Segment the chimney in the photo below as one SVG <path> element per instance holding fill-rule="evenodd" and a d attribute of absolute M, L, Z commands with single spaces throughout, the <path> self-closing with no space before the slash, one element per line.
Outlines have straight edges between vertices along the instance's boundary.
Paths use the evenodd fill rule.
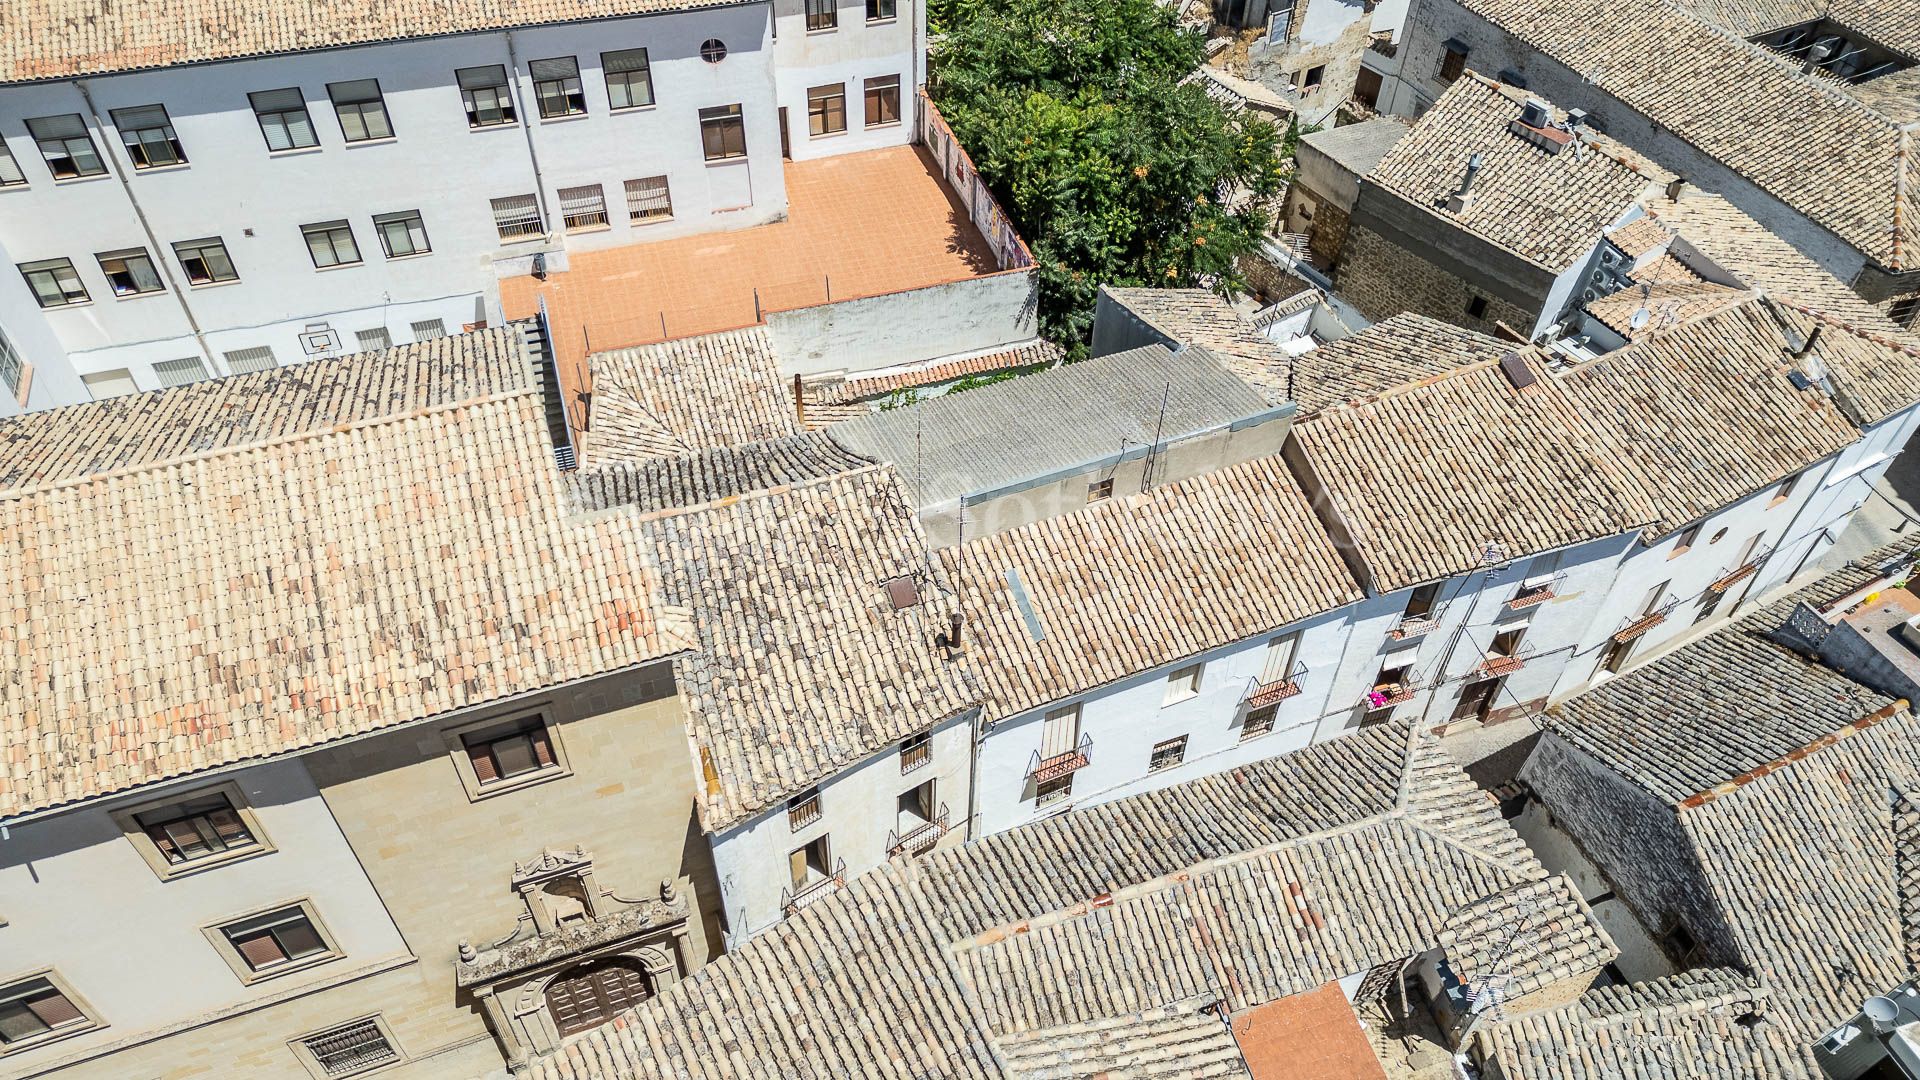
<path fill-rule="evenodd" d="M 936 637 L 937 644 L 945 650 L 949 660 L 957 660 L 963 651 L 962 631 L 963 627 L 963 619 L 960 613 L 954 611 L 949 618 L 949 629 Z"/>
<path fill-rule="evenodd" d="M 1480 152 L 1470 155 L 1463 178 L 1457 190 L 1445 201 L 1448 212 L 1457 214 L 1463 212 L 1473 201 L 1473 188 L 1484 163 L 1484 157 Z"/>
<path fill-rule="evenodd" d="M 1791 354 L 1795 360 L 1805 359 L 1818 345 L 1823 327 L 1815 324 L 1810 330 L 1803 343 Z"/>
<path fill-rule="evenodd" d="M 1666 185 L 1665 194 L 1668 201 L 1678 201 L 1688 189 L 1685 179 L 1675 178 Z"/>
<path fill-rule="evenodd" d="M 1811 75 L 1827 59 L 1831 51 L 1830 47 L 1826 41 L 1815 42 L 1810 48 L 1801 69 L 1802 75 Z"/>

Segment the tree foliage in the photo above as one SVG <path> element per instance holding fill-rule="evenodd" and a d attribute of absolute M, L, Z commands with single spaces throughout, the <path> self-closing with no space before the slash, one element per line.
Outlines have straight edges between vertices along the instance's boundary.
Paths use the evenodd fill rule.
<path fill-rule="evenodd" d="M 1104 284 L 1172 287 L 1235 282 L 1237 256 L 1256 248 L 1269 223 L 1257 208 L 1229 209 L 1222 197 L 1236 190 L 1270 197 L 1286 177 L 1277 129 L 1252 114 L 1230 111 L 1208 97 L 1198 85 L 1180 83 L 1206 58 L 1201 34 L 1179 27 L 1171 11 L 1152 0 L 1107 0 L 1091 5 L 1063 5 L 1054 0 L 941 0 L 935 21 L 944 34 L 935 55 L 931 92 L 985 180 L 1031 245 L 1038 267 L 1043 331 L 1073 348 L 1087 341 L 1098 286 Z"/>

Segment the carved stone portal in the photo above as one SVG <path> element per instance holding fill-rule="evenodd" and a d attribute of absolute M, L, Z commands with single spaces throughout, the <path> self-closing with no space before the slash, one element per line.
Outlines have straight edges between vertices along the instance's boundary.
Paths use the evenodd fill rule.
<path fill-rule="evenodd" d="M 532 860 L 516 863 L 509 885 L 527 907 L 509 934 L 481 948 L 462 940 L 456 965 L 457 985 L 475 993 L 509 1063 L 517 1068 L 534 1057 L 557 1050 L 564 1038 L 596 1026 L 659 991 L 692 969 L 687 922 L 689 904 L 675 880 L 663 881 L 650 898 L 626 899 L 596 884 L 592 856 L 579 846 L 570 851 L 544 850 Z"/>

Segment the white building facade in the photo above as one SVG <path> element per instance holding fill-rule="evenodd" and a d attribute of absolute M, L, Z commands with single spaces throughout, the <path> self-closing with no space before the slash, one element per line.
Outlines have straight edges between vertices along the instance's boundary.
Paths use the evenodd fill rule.
<path fill-rule="evenodd" d="M 903 0 L 762 2 L 434 37 L 0 87 L 0 133 L 11 161 L 0 163 L 0 248 L 13 268 L 0 292 L 0 326 L 22 363 L 4 366 L 0 415 L 404 342 L 500 320 L 498 280 L 566 266 L 569 254 L 777 221 L 786 213 L 782 117 L 795 158 L 910 143 L 923 8 Z M 824 130 L 817 139 L 807 129 L 810 91 Z"/>

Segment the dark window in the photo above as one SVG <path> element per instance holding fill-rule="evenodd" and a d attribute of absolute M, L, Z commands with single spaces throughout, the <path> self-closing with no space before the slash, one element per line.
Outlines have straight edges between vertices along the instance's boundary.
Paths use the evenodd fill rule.
<path fill-rule="evenodd" d="M 1488 310 L 1488 301 L 1484 298 L 1476 295 L 1471 297 L 1466 307 L 1467 314 L 1473 318 L 1483 318 Z"/>
<path fill-rule="evenodd" d="M 180 865 L 235 849 L 255 846 L 257 841 L 225 794 L 215 794 L 160 809 L 136 814 L 134 819 L 170 865 Z"/>
<path fill-rule="evenodd" d="M 739 104 L 700 109 L 700 119 L 705 160 L 712 161 L 746 157 L 742 109 Z"/>
<path fill-rule="evenodd" d="M 456 74 L 470 128 L 479 128 L 513 123 L 517 119 L 504 65 L 493 65 L 458 69 Z"/>
<path fill-rule="evenodd" d="M 1890 319 L 1902 327 L 1908 329 L 1913 329 L 1916 317 L 1920 312 L 1920 296 L 1909 296 L 1895 301 L 1890 307 L 1888 313 Z"/>
<path fill-rule="evenodd" d="M 1410 593 L 1404 614 L 1408 618 L 1417 618 L 1429 616 L 1432 612 L 1439 593 L 1440 584 L 1436 582 L 1419 586 Z"/>
<path fill-rule="evenodd" d="M 837 83 L 808 89 L 809 134 L 814 137 L 840 133 L 846 131 L 846 96 L 844 83 Z"/>
<path fill-rule="evenodd" d="M 900 77 L 895 75 L 865 79 L 864 89 L 865 103 L 865 126 L 872 127 L 898 123 L 900 119 Z"/>
<path fill-rule="evenodd" d="M 867 0 L 866 7 L 866 18 L 868 22 L 876 22 L 890 20 L 896 18 L 896 0 Z"/>
<path fill-rule="evenodd" d="M 902 741 L 900 747 L 901 773 L 910 772 L 930 762 L 932 755 L 931 732 L 921 732 Z"/>
<path fill-rule="evenodd" d="M 1464 73 L 1468 50 L 1462 43 L 1449 41 L 1445 47 L 1445 51 L 1441 59 L 1438 75 L 1439 80 L 1444 83 L 1451 83 L 1456 80 Z"/>
<path fill-rule="evenodd" d="M 615 110 L 648 106 L 654 103 L 648 54 L 645 48 L 602 53 L 602 69 L 608 90 L 610 107 Z"/>
<path fill-rule="evenodd" d="M 221 239 L 217 237 L 177 243 L 173 245 L 176 255 L 191 284 L 201 285 L 238 280 L 238 276 Z"/>
<path fill-rule="evenodd" d="M 295 88 L 249 93 L 249 98 L 270 151 L 281 151 L 317 146 L 317 137 L 300 90 Z"/>
<path fill-rule="evenodd" d="M 90 298 L 70 260 L 65 258 L 22 264 L 19 267 L 42 309 L 84 303 Z"/>
<path fill-rule="evenodd" d="M 412 255 L 429 253 L 431 249 L 421 216 L 418 211 L 407 211 L 374 216 L 373 222 L 385 253 L 389 259 Z"/>
<path fill-rule="evenodd" d="M 462 741 L 473 767 L 476 780 L 482 785 L 508 780 L 558 766 L 546 725 L 540 717 L 532 717 L 506 730 L 462 737 Z"/>
<path fill-rule="evenodd" d="M 12 1047 L 61 1029 L 91 1025 L 89 1018 L 47 978 L 33 978 L 0 989 L 0 1046 Z"/>
<path fill-rule="evenodd" d="M 377 79 L 364 79 L 352 81 L 328 84 L 328 91 L 335 108 L 345 141 L 349 143 L 389 138 L 393 134 Z"/>
<path fill-rule="evenodd" d="M 79 113 L 60 116 L 28 119 L 26 123 L 55 179 L 70 179 L 104 174 L 107 170 L 94 145 Z"/>
<path fill-rule="evenodd" d="M 1071 798 L 1073 773 L 1069 773 L 1060 777 L 1039 783 L 1036 790 L 1036 807 L 1043 807 Z"/>
<path fill-rule="evenodd" d="M 1155 744 L 1151 751 L 1149 765 L 1149 772 L 1159 771 L 1182 763 L 1187 742 L 1187 736 L 1182 736 Z"/>
<path fill-rule="evenodd" d="M 1304 76 L 1302 88 L 1302 93 L 1312 93 L 1319 90 L 1324 77 L 1325 67 L 1323 65 L 1313 67 L 1307 70 Z"/>
<path fill-rule="evenodd" d="M 186 163 L 186 158 L 163 105 L 151 105 L 142 107 L 112 110 L 111 116 L 135 169 L 139 170 Z"/>
<path fill-rule="evenodd" d="M 301 907 L 293 906 L 220 928 L 223 934 L 251 971 L 266 972 L 305 959 L 325 954 L 330 951 L 318 930 Z"/>
<path fill-rule="evenodd" d="M 531 61 L 530 67 L 539 114 L 544 118 L 553 118 L 584 113 L 586 109 L 576 58 L 571 57 Z"/>
<path fill-rule="evenodd" d="M 100 253 L 95 256 L 115 296 L 130 296 L 164 291 L 163 283 L 148 252 L 143 247 L 114 252 Z"/>
<path fill-rule="evenodd" d="M 1115 482 L 1113 478 L 1106 478 L 1090 483 L 1088 488 L 1086 500 L 1089 504 L 1107 499 L 1113 496 Z"/>
<path fill-rule="evenodd" d="M 789 818 L 790 830 L 797 831 L 821 819 L 822 813 L 821 795 L 817 787 L 811 787 L 787 800 L 787 810 Z"/>
<path fill-rule="evenodd" d="M 356 264 L 361 261 L 349 224 L 345 219 L 302 226 L 302 231 L 315 268 L 321 268 Z"/>
<path fill-rule="evenodd" d="M 1270 705 L 1249 711 L 1240 736 L 1243 741 L 1269 733 L 1274 729 L 1278 705 Z"/>
<path fill-rule="evenodd" d="M 806 27 L 810 31 L 833 29 L 837 26 L 837 0 L 806 0 Z"/>

